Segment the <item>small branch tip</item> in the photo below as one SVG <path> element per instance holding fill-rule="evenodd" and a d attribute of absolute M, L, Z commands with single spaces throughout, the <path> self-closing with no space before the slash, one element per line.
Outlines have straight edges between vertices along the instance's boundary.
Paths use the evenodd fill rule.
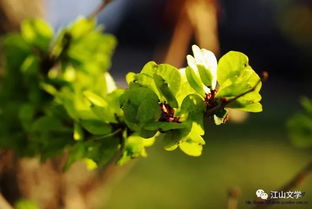
<path fill-rule="evenodd" d="M 267 81 L 269 77 L 269 73 L 267 71 L 263 71 L 261 75 L 261 80 L 262 82 L 266 82 Z"/>

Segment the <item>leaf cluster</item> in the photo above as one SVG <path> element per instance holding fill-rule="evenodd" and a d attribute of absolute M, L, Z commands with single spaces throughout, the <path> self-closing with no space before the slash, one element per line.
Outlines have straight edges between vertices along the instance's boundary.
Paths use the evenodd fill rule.
<path fill-rule="evenodd" d="M 170 151 L 179 148 L 185 153 L 191 156 L 200 156 L 204 143 L 205 123 L 212 120 L 217 125 L 224 123 L 228 116 L 228 108 L 234 108 L 245 111 L 254 112 L 262 111 L 260 91 L 262 81 L 248 63 L 248 57 L 242 53 L 233 51 L 224 55 L 218 62 L 212 52 L 193 46 L 194 56 L 187 55 L 188 66 L 182 69 L 166 64 L 157 64 L 152 61 L 145 64 L 140 73 L 129 73 L 126 77 L 129 86 L 126 90 L 118 88 L 108 71 L 116 42 L 113 36 L 102 32 L 102 28 L 98 27 L 94 19 L 79 18 L 76 22 L 56 33 L 42 20 L 36 19 L 23 22 L 20 33 L 8 34 L 3 40 L 5 74 L 1 77 L 0 100 L 0 148 L 12 148 L 21 156 L 39 156 L 44 159 L 60 155 L 65 152 L 69 153 L 65 169 L 78 160 L 84 160 L 90 169 L 115 161 L 120 165 L 134 158 L 147 156 L 146 149 L 156 141 L 163 143 L 165 149 Z"/>

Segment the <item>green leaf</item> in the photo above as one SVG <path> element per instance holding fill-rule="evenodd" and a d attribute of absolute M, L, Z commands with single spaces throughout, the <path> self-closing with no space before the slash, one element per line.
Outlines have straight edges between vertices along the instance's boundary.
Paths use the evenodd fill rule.
<path fill-rule="evenodd" d="M 139 129 L 138 130 L 136 133 L 143 138 L 147 139 L 153 137 L 154 137 L 157 132 L 157 130 L 148 130 L 144 127 L 146 126 L 144 126 Z"/>
<path fill-rule="evenodd" d="M 117 89 L 117 86 L 113 78 L 110 73 L 106 72 L 104 72 L 104 74 L 106 82 L 106 93 L 108 93 L 108 94 L 113 92 L 113 91 Z"/>
<path fill-rule="evenodd" d="M 253 91 L 239 98 L 231 103 L 227 105 L 228 106 L 226 107 L 233 108 L 244 111 L 253 112 L 261 112 L 262 110 L 262 105 L 259 103 L 261 99 L 261 95 L 258 92 L 254 91 Z"/>
<path fill-rule="evenodd" d="M 186 70 L 187 69 L 183 68 L 179 70 L 179 71 L 181 78 L 181 87 L 180 91 L 177 92 L 176 98 L 180 106 L 187 95 L 193 94 L 197 94 L 197 92 L 192 88 L 187 79 L 186 74 Z"/>
<path fill-rule="evenodd" d="M 302 106 L 307 113 L 311 115 L 312 115 L 312 100 L 306 97 L 302 97 L 300 101 Z"/>
<path fill-rule="evenodd" d="M 221 110 L 214 115 L 213 118 L 216 125 L 220 125 L 224 123 L 228 115 L 228 111 L 225 109 L 223 109 Z"/>
<path fill-rule="evenodd" d="M 145 148 L 150 146 L 154 144 L 155 138 L 150 138 L 146 139 L 141 137 L 137 135 L 132 135 L 125 139 L 125 141 L 124 148 L 122 156 L 118 162 L 119 165 L 121 165 L 125 163 L 134 158 L 142 157 L 146 157 L 147 155 L 146 150 Z"/>
<path fill-rule="evenodd" d="M 156 138 L 159 140 L 164 144 L 164 149 L 168 151 L 172 151 L 179 147 L 182 151 L 188 155 L 193 156 L 197 156 L 201 155 L 202 150 L 202 146 L 206 143 L 205 142 L 201 136 L 202 135 L 204 134 L 202 127 L 195 123 L 191 124 L 189 124 L 186 128 L 180 129 L 171 130 L 164 133 L 162 133 Z"/>
<path fill-rule="evenodd" d="M 24 20 L 21 25 L 21 33 L 24 39 L 28 42 L 35 46 L 44 51 L 47 51 L 49 47 L 50 42 L 53 36 L 53 31 L 51 27 L 44 21 L 40 19 L 33 19 L 29 20 Z"/>
<path fill-rule="evenodd" d="M 12 33 L 4 37 L 2 42 L 5 61 L 5 66 L 9 75 L 13 73 L 13 72 L 20 71 L 20 67 L 23 63 L 26 58 L 31 52 L 31 47 L 29 43 L 25 41 L 21 35 Z"/>
<path fill-rule="evenodd" d="M 87 151 L 85 144 L 81 141 L 77 143 L 74 146 L 70 147 L 69 152 L 69 153 L 68 157 L 64 166 L 64 171 L 67 171 L 73 163 L 85 157 L 86 149 Z"/>
<path fill-rule="evenodd" d="M 154 74 L 154 80 L 158 90 L 165 98 L 167 102 L 171 107 L 176 108 L 178 107 L 178 103 L 175 97 L 169 87 L 168 83 L 160 76 L 156 74 Z"/>
<path fill-rule="evenodd" d="M 200 144 L 200 138 L 197 139 L 193 137 L 194 138 L 188 138 L 188 140 L 183 141 L 179 144 L 179 148 L 186 154 L 190 156 L 192 156 L 196 157 L 201 155 L 202 151 L 203 148 L 201 142 Z M 199 142 L 197 142 L 198 140 Z"/>
<path fill-rule="evenodd" d="M 27 131 L 31 130 L 32 121 L 33 121 L 36 112 L 35 107 L 35 106 L 31 104 L 25 104 L 21 106 L 20 105 L 19 114 L 19 118 L 24 129 Z"/>
<path fill-rule="evenodd" d="M 113 113 L 110 109 L 109 107 L 104 107 L 93 105 L 91 105 L 91 109 L 98 118 L 99 119 L 106 122 L 116 122 L 116 121 L 115 117 Z"/>
<path fill-rule="evenodd" d="M 21 70 L 24 74 L 28 75 L 30 74 L 34 75 L 38 73 L 39 73 L 40 64 L 40 60 L 38 56 L 34 55 L 29 55 L 24 61 L 22 65 L 21 66 Z"/>
<path fill-rule="evenodd" d="M 301 104 L 304 110 L 302 113 L 299 113 L 295 115 L 289 120 L 287 124 L 289 131 L 290 138 L 292 142 L 295 146 L 302 147 L 312 147 L 312 101 L 308 98 L 302 98 L 301 100 Z"/>
<path fill-rule="evenodd" d="M 234 108 L 241 110 L 252 112 L 258 112 L 262 111 L 262 105 L 258 102 L 262 99 L 259 93 L 262 85 L 260 78 L 250 66 L 248 63 L 248 57 L 242 53 L 232 51 L 223 56 L 219 61 L 218 68 L 218 80 L 220 87 L 216 95 L 216 98 L 226 98 L 230 99 L 238 97 L 235 101 L 231 102 L 227 107 Z"/>
<path fill-rule="evenodd" d="M 181 76 L 179 70 L 174 67 L 170 65 L 166 64 L 162 64 L 158 65 L 154 62 L 148 62 L 142 69 L 141 73 L 135 75 L 133 74 L 128 74 L 127 79 L 128 82 L 136 83 L 149 88 L 158 96 L 161 102 L 166 102 L 165 101 L 173 107 L 178 107 L 178 103 L 175 97 L 178 92 L 179 92 L 181 84 Z"/>
<path fill-rule="evenodd" d="M 99 31 L 94 31 L 77 38 L 73 37 L 70 42 L 70 45 L 67 51 L 67 57 L 65 57 L 72 65 L 80 71 L 86 73 L 100 76 L 101 73 L 107 71 L 111 64 L 111 59 L 112 53 L 116 45 L 116 41 L 114 37 L 108 34 L 104 34 Z"/>
<path fill-rule="evenodd" d="M 117 137 L 111 136 L 113 137 L 106 137 L 100 140 L 92 141 L 87 142 L 86 147 L 86 152 L 84 158 L 88 158 L 96 163 L 99 167 L 105 165 L 111 161 L 118 151 L 120 139 Z"/>
<path fill-rule="evenodd" d="M 111 133 L 112 129 L 112 127 L 108 124 L 102 121 L 98 120 L 82 120 L 81 123 L 82 127 L 86 129 L 86 130 L 92 134 L 97 135 L 105 135 Z"/>
<path fill-rule="evenodd" d="M 120 102 L 124 113 L 125 119 L 130 128 L 136 131 L 139 131 L 139 129 L 144 129 L 144 125 L 153 122 L 157 121 L 160 117 L 161 113 L 157 95 L 151 90 L 149 88 L 138 86 L 131 86 L 121 97 Z"/>
<path fill-rule="evenodd" d="M 100 167 L 108 163 L 113 158 L 117 151 L 120 139 L 117 138 L 113 136 L 109 136 L 111 137 L 105 137 L 99 138 L 96 140 L 78 141 L 75 145 L 71 147 L 69 151 L 69 155 L 65 165 L 64 170 L 67 170 L 75 161 L 83 160 L 91 170 L 92 167 L 94 169 L 95 165 Z"/>
<path fill-rule="evenodd" d="M 203 99 L 198 95 L 194 94 L 190 94 L 184 99 L 181 106 L 181 110 L 178 114 L 182 115 L 182 119 L 195 122 L 203 126 L 203 117 L 205 109 L 205 107 Z"/>
<path fill-rule="evenodd" d="M 96 25 L 96 21 L 93 17 L 92 19 L 88 18 L 84 18 L 80 17 L 68 28 L 68 30 L 73 38 L 79 38 L 84 36 L 94 31 Z"/>
<path fill-rule="evenodd" d="M 74 123 L 74 131 L 73 136 L 74 140 L 78 141 L 83 139 L 84 137 L 83 131 L 81 127 L 78 123 Z"/>
<path fill-rule="evenodd" d="M 123 115 L 123 113 L 120 107 L 121 107 L 120 100 L 121 95 L 123 95 L 125 90 L 123 89 L 116 89 L 110 93 L 106 96 L 106 99 L 109 104 L 109 107 L 111 111 L 112 112 L 119 117 L 122 117 Z"/>
<path fill-rule="evenodd" d="M 260 88 L 261 88 L 261 84 L 259 76 L 250 68 L 246 68 L 243 72 L 234 79 L 233 80 L 229 79 L 225 82 L 221 86 L 217 93 L 216 97 L 218 98 L 225 97 L 229 98 L 243 94 L 253 89 L 257 84 L 257 88 L 253 91 L 259 92 Z"/>
<path fill-rule="evenodd" d="M 186 127 L 187 126 L 183 123 L 169 122 L 162 122 L 156 121 L 158 122 L 151 123 L 146 125 L 145 128 L 148 130 L 158 130 L 166 132 L 167 131 L 175 129 L 181 129 Z"/>
<path fill-rule="evenodd" d="M 205 89 L 203 84 L 199 78 L 195 73 L 190 67 L 187 67 L 185 70 L 185 74 L 188 81 L 190 85 L 197 93 L 203 97 L 204 97 L 206 93 L 204 89 Z"/>
<path fill-rule="evenodd" d="M 16 203 L 14 208 L 17 209 L 39 209 L 39 206 L 34 201 L 30 200 L 22 199 L 24 200 L 18 200 Z"/>
<path fill-rule="evenodd" d="M 84 91 L 83 93 L 86 98 L 93 104 L 97 106 L 103 107 L 107 107 L 108 105 L 108 103 L 101 97 L 94 93 L 90 91 Z"/>
<path fill-rule="evenodd" d="M 67 128 L 63 125 L 59 119 L 53 116 L 45 116 L 38 118 L 32 125 L 32 129 L 30 129 L 34 132 L 45 132 L 58 131 L 65 132 L 63 131 L 68 131 L 68 128 Z"/>
<path fill-rule="evenodd" d="M 101 97 L 97 95 L 90 91 L 85 91 L 84 94 L 91 103 L 90 109 L 91 107 L 91 109 L 99 119 L 108 122 L 116 122 L 114 112 L 108 102 Z"/>
<path fill-rule="evenodd" d="M 86 166 L 87 170 L 91 171 L 92 170 L 96 169 L 98 166 L 96 162 L 89 158 L 84 158 L 83 160 Z"/>
<path fill-rule="evenodd" d="M 191 130 L 188 135 L 181 140 L 179 144 L 179 147 L 182 151 L 188 155 L 193 156 L 200 156 L 202 152 L 203 146 L 205 143 L 205 142 L 201 136 L 202 135 L 204 134 L 202 130 L 202 127 L 199 126 L 195 123 L 193 123 Z"/>
<path fill-rule="evenodd" d="M 291 118 L 288 122 L 287 126 L 288 126 L 290 138 L 292 143 L 296 146 L 301 147 L 312 147 L 312 117 L 304 114 L 297 114 Z"/>
<path fill-rule="evenodd" d="M 137 117 L 136 115 L 137 121 L 138 121 L 143 124 L 146 124 L 152 121 L 156 121 L 160 118 L 161 112 L 159 104 L 156 102 L 151 102 L 150 100 L 146 99 L 142 101 L 138 108 L 137 113 Z"/>
<path fill-rule="evenodd" d="M 156 73 L 159 77 L 160 75 L 168 85 L 169 88 L 173 95 L 177 95 L 175 94 L 180 90 L 181 80 L 180 74 L 177 68 L 168 64 L 159 64 L 161 65 L 157 65 Z M 141 71 L 144 72 L 144 69 Z"/>
<path fill-rule="evenodd" d="M 172 151 L 176 149 L 179 145 L 179 142 L 185 134 L 185 131 L 188 129 L 181 129 L 183 130 L 177 129 L 172 129 L 174 130 L 170 130 L 164 133 L 161 133 L 157 138 L 158 141 L 161 141 L 165 150 L 168 151 Z"/>
<path fill-rule="evenodd" d="M 220 85 L 224 85 L 222 84 L 229 79 L 230 80 L 236 80 L 236 79 L 245 69 L 249 67 L 249 61 L 248 57 L 244 54 L 240 52 L 235 51 L 231 51 L 221 57 L 218 63 L 217 79 Z"/>
<path fill-rule="evenodd" d="M 133 72 L 129 72 L 128 74 L 127 72 L 126 79 L 127 83 L 129 84 L 133 82 L 135 82 L 136 78 L 136 76 L 137 74 Z"/>

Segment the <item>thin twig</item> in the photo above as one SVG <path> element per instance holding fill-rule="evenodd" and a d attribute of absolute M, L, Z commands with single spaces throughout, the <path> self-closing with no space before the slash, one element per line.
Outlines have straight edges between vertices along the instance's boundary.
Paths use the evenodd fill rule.
<path fill-rule="evenodd" d="M 113 1 L 114 0 L 103 0 L 103 2 L 97 7 L 95 11 L 88 16 L 89 19 L 96 17 L 104 8 L 106 8 L 107 5 Z"/>
<path fill-rule="evenodd" d="M 233 98 L 225 100 L 222 101 L 222 102 L 215 106 L 207 110 L 206 115 L 208 117 L 212 116 L 217 112 L 224 108 L 227 105 L 233 102 L 249 93 L 253 92 L 258 86 L 260 83 L 266 81 L 268 77 L 268 73 L 267 72 L 263 72 L 261 77 L 255 85 L 250 89 L 249 90 L 238 95 Z"/>
<path fill-rule="evenodd" d="M 241 193 L 239 188 L 231 188 L 228 193 L 228 201 L 227 208 L 230 209 L 237 209 L 238 199 L 239 198 Z"/>
<path fill-rule="evenodd" d="M 0 208 L 3 209 L 14 209 L 8 202 L 0 192 Z"/>
<path fill-rule="evenodd" d="M 278 190 L 275 191 L 289 191 L 292 189 L 297 187 L 302 184 L 302 183 L 312 172 L 312 160 L 310 163 L 301 170 L 288 182 Z M 265 203 L 270 201 L 270 199 L 263 201 L 264 204 L 259 204 L 254 207 L 254 209 L 265 208 L 269 207 L 270 206 L 274 204 L 266 204 Z"/>
<path fill-rule="evenodd" d="M 291 189 L 296 187 L 302 183 L 312 172 L 312 160 L 308 165 L 301 170 L 294 178 L 285 185 L 281 187 L 279 191 L 289 191 Z"/>

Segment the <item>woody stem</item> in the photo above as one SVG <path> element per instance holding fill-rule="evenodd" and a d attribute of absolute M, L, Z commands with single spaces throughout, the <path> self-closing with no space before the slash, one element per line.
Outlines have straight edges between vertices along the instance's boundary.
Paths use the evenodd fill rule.
<path fill-rule="evenodd" d="M 113 1 L 114 0 L 103 0 L 103 2 L 98 6 L 94 12 L 90 14 L 88 18 L 91 18 L 89 19 L 96 17 L 103 9 L 107 7 L 107 5 Z"/>
<path fill-rule="evenodd" d="M 210 117 L 214 115 L 214 114 L 222 109 L 227 105 L 233 102 L 249 93 L 254 91 L 260 83 L 266 81 L 268 77 L 268 73 L 267 72 L 263 72 L 261 77 L 255 85 L 250 89 L 245 92 L 242 93 L 238 95 L 233 98 L 225 100 L 222 101 L 222 102 L 215 106 L 211 108 L 206 111 L 206 117 Z"/>
<path fill-rule="evenodd" d="M 288 182 L 277 191 L 288 191 L 299 186 L 299 185 L 303 183 L 303 182 L 312 172 L 312 161 L 311 161 L 301 170 Z M 273 204 L 260 204 L 256 206 L 252 209 L 266 208 Z M 271 199 L 267 199 L 269 200 L 264 201 L 264 203 L 269 201 Z"/>

